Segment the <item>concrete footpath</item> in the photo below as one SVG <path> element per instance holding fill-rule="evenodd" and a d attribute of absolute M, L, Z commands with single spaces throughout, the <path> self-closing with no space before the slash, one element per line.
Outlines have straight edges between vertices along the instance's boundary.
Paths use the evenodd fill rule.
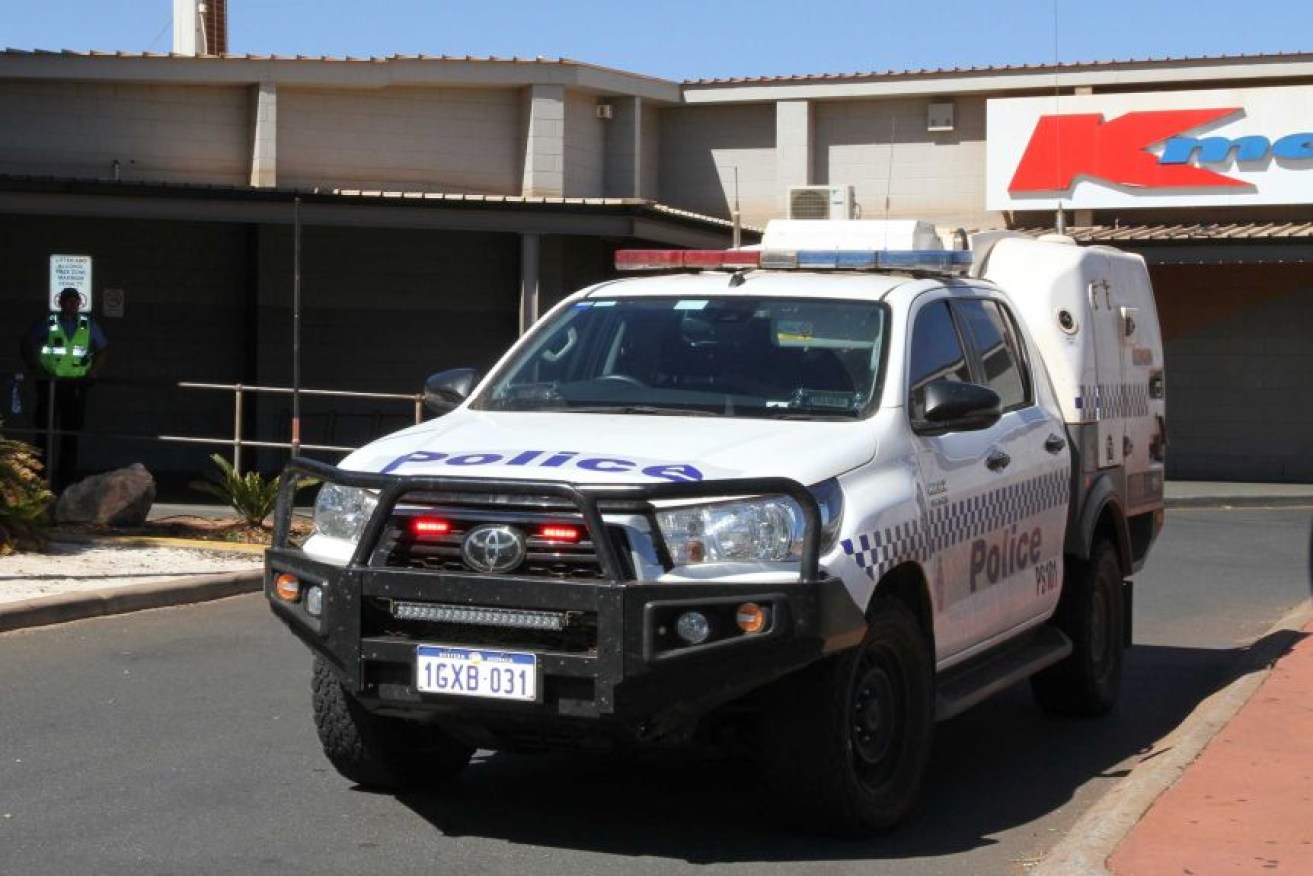
<path fill-rule="evenodd" d="M 1027 876 L 1210 876 L 1214 874 L 1313 873 L 1313 606 L 1307 603 L 1288 615 L 1250 654 L 1250 663 L 1235 681 L 1201 703 L 1185 721 L 1141 759 L 1134 769 L 1087 811 L 1063 840 Z M 259 590 L 263 579 L 259 569 L 218 575 L 201 575 L 78 590 L 18 602 L 0 603 L 0 632 L 110 614 L 203 601 Z M 1169 482 L 1167 494 L 1168 508 L 1313 507 L 1313 485 Z M 161 505 L 151 516 L 222 514 L 222 510 L 204 506 Z M 142 550 L 169 540 L 152 539 Z"/>

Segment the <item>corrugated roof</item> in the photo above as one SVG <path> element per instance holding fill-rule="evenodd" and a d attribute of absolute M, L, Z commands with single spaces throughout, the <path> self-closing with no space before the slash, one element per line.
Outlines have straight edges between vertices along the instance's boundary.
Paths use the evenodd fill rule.
<path fill-rule="evenodd" d="M 1030 73 L 1051 71 L 1104 70 L 1155 65 L 1245 61 L 1269 62 L 1313 61 L 1313 53 L 1299 52 L 1266 53 L 1083 61 L 1051 63 L 990 65 L 853 72 L 687 79 L 677 84 L 688 86 L 706 86 L 781 83 L 833 83 L 936 76 L 983 75 L 1014 72 Z M 4 48 L 0 55 L 140 59 L 166 59 L 199 61 L 318 62 L 364 64 L 422 61 L 449 63 L 522 64 L 541 64 L 610 71 L 640 78 L 676 82 L 658 77 L 563 58 L 543 57 L 510 57 L 438 54 L 394 54 L 383 56 L 354 56 L 255 54 L 229 54 L 213 56 L 194 56 L 169 53 L 90 50 L 57 50 Z"/>
<path fill-rule="evenodd" d="M 726 230 L 733 228 L 730 220 L 680 209 L 642 198 L 626 197 L 551 197 L 492 194 L 320 187 L 301 189 L 283 187 L 265 188 L 215 183 L 137 180 L 114 180 L 66 177 L 0 174 L 0 189 L 31 187 L 38 189 L 70 187 L 106 194 L 131 194 L 137 192 L 182 193 L 191 192 L 265 200 L 293 198 L 297 196 L 339 198 L 366 201 L 395 201 L 472 206 L 528 206 L 631 208 L 670 218 Z M 743 231 L 761 233 L 759 227 L 742 225 Z"/>
<path fill-rule="evenodd" d="M 1085 69 L 1105 70 L 1111 68 L 1153 65 L 1226 61 L 1263 61 L 1284 62 L 1297 59 L 1313 61 L 1313 54 L 1300 52 L 1247 54 L 1083 61 L 1051 63 L 926 68 L 861 72 L 691 79 L 681 83 L 687 86 L 760 84 L 777 83 L 816 83 L 849 82 L 924 76 L 973 75 L 1013 72 L 1055 72 Z"/>
<path fill-rule="evenodd" d="M 427 61 L 552 64 L 589 67 L 596 66 L 561 58 L 552 58 L 540 56 L 529 58 L 514 57 L 411 54 L 395 54 L 384 56 L 353 56 L 254 54 L 190 55 L 173 53 L 90 50 L 71 50 L 19 49 L 10 47 L 0 51 L 4 55 L 115 58 L 141 59 L 139 58 L 202 60 L 299 61 L 373 63 L 423 60 Z"/>
<path fill-rule="evenodd" d="M 1249 222 L 1241 223 L 1154 224 L 1079 226 L 1068 226 L 1064 232 L 1079 243 L 1148 243 L 1250 241 L 1275 240 L 1288 241 L 1313 240 L 1313 222 Z M 1036 236 L 1055 232 L 1050 228 L 1023 228 L 1017 230 Z"/>

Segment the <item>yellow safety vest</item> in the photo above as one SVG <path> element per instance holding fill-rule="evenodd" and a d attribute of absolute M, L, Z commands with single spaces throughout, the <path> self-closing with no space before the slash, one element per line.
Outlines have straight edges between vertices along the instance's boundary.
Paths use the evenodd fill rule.
<path fill-rule="evenodd" d="M 89 318 L 84 315 L 79 315 L 77 328 L 71 338 L 67 338 L 57 314 L 50 314 L 46 343 L 41 349 L 40 359 L 45 370 L 53 376 L 62 378 L 87 376 L 91 365 L 91 331 Z"/>

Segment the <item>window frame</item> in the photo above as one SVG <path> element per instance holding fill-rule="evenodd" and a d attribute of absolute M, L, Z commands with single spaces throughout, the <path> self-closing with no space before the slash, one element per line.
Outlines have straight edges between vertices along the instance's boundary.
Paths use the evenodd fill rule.
<path fill-rule="evenodd" d="M 952 326 L 967 365 L 971 383 L 991 389 L 995 388 L 988 376 L 983 356 L 963 309 L 967 302 L 993 305 L 1002 316 L 1005 328 L 1003 341 L 1012 354 L 1023 383 L 1023 399 L 1019 402 L 1002 408 L 1002 413 L 1006 414 L 1028 409 L 1038 404 L 1035 376 L 1029 348 L 1015 316 L 1007 302 L 982 290 L 972 290 L 971 293 L 951 295 L 937 295 L 919 306 L 911 321 L 907 331 L 908 345 L 903 391 L 906 414 L 915 431 L 925 432 L 925 422 L 915 418 L 912 395 L 916 329 L 920 320 L 928 309 L 942 304 L 947 308 Z"/>

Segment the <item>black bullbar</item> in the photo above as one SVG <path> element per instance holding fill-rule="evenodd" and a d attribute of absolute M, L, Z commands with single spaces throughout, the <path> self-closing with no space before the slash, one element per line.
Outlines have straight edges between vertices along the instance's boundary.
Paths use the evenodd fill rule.
<path fill-rule="evenodd" d="M 284 470 L 276 506 L 273 546 L 266 555 L 266 594 L 276 615 L 305 643 L 335 666 L 347 687 L 372 709 L 396 714 L 565 718 L 618 717 L 638 724 L 670 711 L 704 711 L 802 666 L 859 634 L 865 623 L 840 581 L 819 573 L 820 513 L 814 496 L 798 482 L 778 477 L 643 485 L 581 485 L 550 482 L 360 473 L 297 457 Z M 638 583 L 603 519 L 604 514 L 642 515 L 656 533 L 654 499 L 731 498 L 788 494 L 803 510 L 805 528 L 799 577 L 789 582 Z M 556 579 L 518 575 L 388 567 L 377 562 L 397 508 L 418 495 L 435 502 L 453 496 L 505 504 L 537 502 L 568 509 L 582 520 L 603 573 L 595 580 Z M 535 653 L 542 678 L 536 702 L 509 702 L 418 692 L 415 676 L 419 644 Z M 289 545 L 294 484 L 308 475 L 325 482 L 377 491 L 379 501 L 348 565 L 324 563 Z M 691 646 L 673 633 L 681 615 L 698 612 L 714 632 L 706 642 Z M 745 633 L 736 621 L 745 604 L 761 609 L 761 631 Z M 290 574 L 300 586 L 294 599 L 280 594 L 277 578 Z M 318 586 L 323 606 L 312 616 L 302 595 Z M 662 545 L 657 552 L 667 569 L 672 564 Z"/>

